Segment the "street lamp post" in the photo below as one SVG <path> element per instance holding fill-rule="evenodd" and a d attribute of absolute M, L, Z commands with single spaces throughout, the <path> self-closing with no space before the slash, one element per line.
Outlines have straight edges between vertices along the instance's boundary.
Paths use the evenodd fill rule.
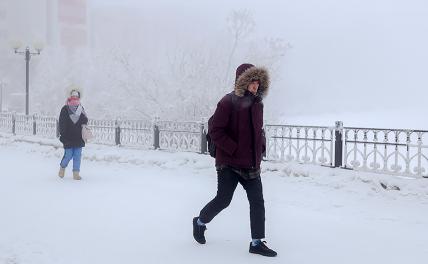
<path fill-rule="evenodd" d="M 17 50 L 20 48 L 14 48 L 15 54 L 25 55 L 26 67 L 26 109 L 25 111 L 26 115 L 29 115 L 29 63 L 32 55 L 40 55 L 41 51 L 41 48 L 36 48 L 36 52 L 31 52 L 29 47 L 27 46 L 25 50 L 26 51 L 21 51 Z"/>

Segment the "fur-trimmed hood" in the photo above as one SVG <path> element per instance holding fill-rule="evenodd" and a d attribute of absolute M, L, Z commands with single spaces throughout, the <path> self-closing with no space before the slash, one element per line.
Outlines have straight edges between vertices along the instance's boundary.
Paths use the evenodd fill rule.
<path fill-rule="evenodd" d="M 255 67 L 255 66 L 245 70 L 237 79 L 235 83 L 234 91 L 236 95 L 240 97 L 244 96 L 245 92 L 252 80 L 259 80 L 260 84 L 258 90 L 258 94 L 262 99 L 266 96 L 269 88 L 270 82 L 269 74 L 266 68 L 262 67 Z"/>

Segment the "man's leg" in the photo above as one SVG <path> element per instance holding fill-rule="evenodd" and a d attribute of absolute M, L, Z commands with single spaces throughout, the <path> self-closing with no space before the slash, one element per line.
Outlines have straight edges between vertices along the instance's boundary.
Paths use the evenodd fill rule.
<path fill-rule="evenodd" d="M 234 192 L 237 186 L 239 176 L 231 170 L 227 168 L 217 171 L 218 184 L 217 193 L 214 199 L 209 202 L 201 211 L 199 216 L 199 220 L 203 223 L 208 223 L 219 213 L 224 209 L 228 207 L 233 197 Z"/>
<path fill-rule="evenodd" d="M 206 242 L 204 233 L 206 229 L 205 224 L 210 222 L 215 216 L 229 205 L 231 201 L 238 182 L 238 176 L 231 170 L 226 168 L 221 170 L 217 172 L 218 183 L 217 194 L 214 199 L 209 202 L 201 211 L 199 217 L 193 217 L 193 236 L 196 241 L 201 244 L 205 244 Z"/>
<path fill-rule="evenodd" d="M 260 176 L 259 178 L 249 180 L 245 180 L 240 177 L 240 182 L 246 191 L 248 199 L 250 206 L 250 215 L 251 233 L 252 239 L 261 239 L 265 238 L 265 209 L 264 204 L 262 183 Z"/>
<path fill-rule="evenodd" d="M 276 257 L 278 253 L 266 246 L 266 242 L 261 240 L 261 239 L 265 238 L 265 211 L 261 178 L 260 177 L 256 179 L 248 180 L 240 179 L 240 182 L 243 186 L 247 193 L 247 195 L 250 205 L 250 214 L 251 230 L 252 242 L 250 243 L 249 250 L 250 253 L 271 257 Z"/>

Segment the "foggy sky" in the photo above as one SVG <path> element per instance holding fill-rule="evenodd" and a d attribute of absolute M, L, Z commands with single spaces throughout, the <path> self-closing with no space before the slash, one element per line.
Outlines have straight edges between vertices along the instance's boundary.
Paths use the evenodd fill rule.
<path fill-rule="evenodd" d="M 129 21 L 129 32 L 141 33 L 139 39 L 135 38 L 135 46 L 140 46 L 140 42 L 151 42 L 151 49 L 162 49 L 162 42 L 173 42 L 179 39 L 190 42 L 203 39 L 212 40 L 220 31 L 226 31 L 226 19 L 232 10 L 246 9 L 250 11 L 256 23 L 254 34 L 258 39 L 279 37 L 291 44 L 292 48 L 288 50 L 284 58 L 282 70 L 276 76 L 266 103 L 266 109 L 287 115 L 298 114 L 315 114 L 337 112 L 387 112 L 394 108 L 402 109 L 410 114 L 416 111 L 428 113 L 428 75 L 426 71 L 428 67 L 428 0 L 267 0 L 261 1 L 245 0 L 188 0 L 184 1 L 172 0 L 88 0 L 90 10 L 109 10 L 109 14 L 115 14 L 115 20 Z M 26 24 L 46 23 L 42 20 L 31 17 L 31 9 L 19 14 Z M 106 18 L 105 25 L 105 42 L 113 42 L 121 36 L 113 35 L 109 40 L 108 29 L 116 25 Z M 12 33 L 19 25 L 7 25 Z M 206 42 L 207 47 L 217 44 Z M 90 32 L 94 35 L 100 32 Z"/>
<path fill-rule="evenodd" d="M 253 15 L 257 25 L 254 33 L 262 37 L 281 37 L 292 45 L 285 57 L 285 61 L 280 80 L 272 90 L 273 96 L 268 100 L 275 105 L 287 106 L 277 110 L 287 113 L 310 113 L 324 111 L 329 112 L 341 109 L 348 111 L 377 109 L 381 108 L 412 107 L 419 106 L 424 109 L 422 105 L 427 100 L 428 76 L 425 72 L 428 67 L 428 2 L 421 0 L 398 1 L 394 0 L 302 0 L 228 1 L 224 0 L 216 1 L 182 1 L 94 0 L 92 8 L 103 7 L 116 8 L 126 6 L 142 10 L 149 22 L 170 24 L 178 31 L 205 34 L 224 28 L 224 22 L 229 12 L 234 9 L 248 9 Z"/>

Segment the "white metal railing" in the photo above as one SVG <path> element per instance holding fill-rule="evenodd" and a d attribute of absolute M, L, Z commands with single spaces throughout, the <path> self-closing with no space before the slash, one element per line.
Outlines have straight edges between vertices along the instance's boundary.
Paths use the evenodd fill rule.
<path fill-rule="evenodd" d="M 360 128 L 347 127 L 344 130 L 345 139 L 344 150 L 344 167 L 352 169 L 407 176 L 427 177 L 428 159 L 428 147 L 427 145 L 428 131 L 418 130 L 392 129 Z"/>
<path fill-rule="evenodd" d="M 288 161 L 286 162 L 293 161 L 301 163 L 306 163 L 317 164 L 327 166 L 334 166 L 334 127 L 303 126 L 283 125 L 265 125 L 266 143 L 266 156 L 268 160 Z"/>
<path fill-rule="evenodd" d="M 306 164 L 311 164 L 388 174 L 416 177 L 428 177 L 428 131 L 421 130 L 344 127 L 342 123 L 338 121 L 334 126 L 305 126 L 283 125 L 265 125 L 266 145 L 265 159 L 275 161 L 286 162 L 293 161 Z M 207 131 L 207 122 L 188 122 L 166 121 L 157 119 L 149 120 L 94 120 L 90 119 L 88 125 L 93 131 L 94 136 L 93 143 L 112 145 L 120 145 L 150 149 L 158 149 L 207 153 L 206 135 Z M 8 133 L 23 135 L 38 135 L 48 138 L 54 138 L 59 136 L 58 121 L 56 117 L 17 114 L 2 112 L 0 116 L 0 131 Z"/>

